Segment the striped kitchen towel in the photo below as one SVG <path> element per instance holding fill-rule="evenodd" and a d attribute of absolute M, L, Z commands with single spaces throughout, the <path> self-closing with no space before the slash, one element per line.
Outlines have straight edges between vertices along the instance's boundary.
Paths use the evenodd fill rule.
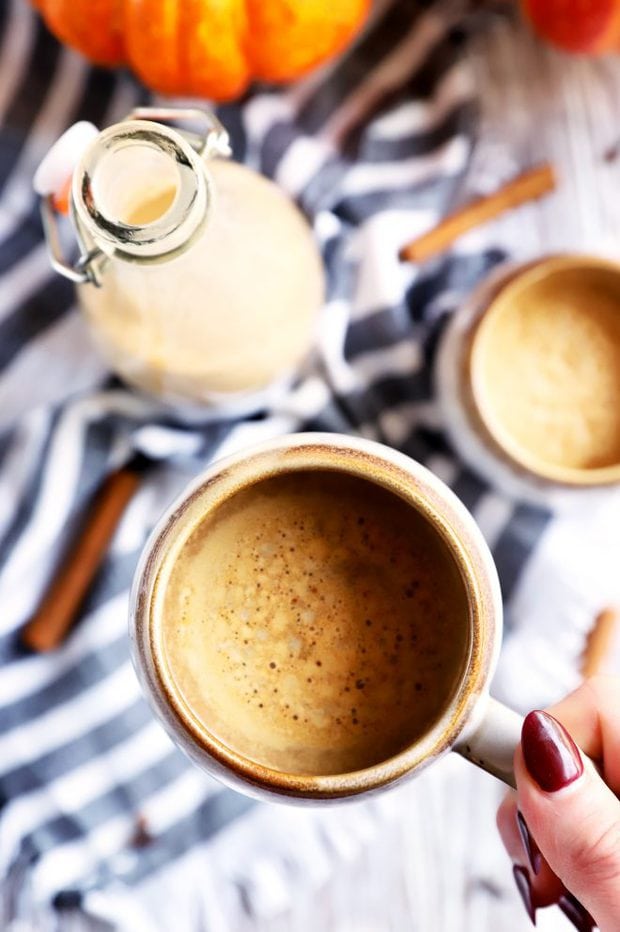
<path fill-rule="evenodd" d="M 30 179 L 49 146 L 69 124 L 83 118 L 103 128 L 152 98 L 130 75 L 89 68 L 79 56 L 55 43 L 25 0 L 0 3 L 0 902 L 0 928 L 16 931 L 56 929 L 59 915 L 89 914 L 127 931 L 240 929 L 239 917 L 283 910 L 295 889 L 324 880 L 337 859 L 359 848 L 397 804 L 397 794 L 324 812 L 255 804 L 205 778 L 172 745 L 143 702 L 129 661 L 126 622 L 128 588 L 140 549 L 159 514 L 190 477 L 214 458 L 290 430 L 336 430 L 376 438 L 422 461 L 448 482 L 476 517 L 494 551 L 513 628 L 527 637 L 508 650 L 507 685 L 522 674 L 519 644 L 565 621 L 562 584 L 543 607 L 535 599 L 542 579 L 550 576 L 555 551 L 574 552 L 577 528 L 553 545 L 554 523 L 546 511 L 499 496 L 458 460 L 447 441 L 433 395 L 432 362 L 442 328 L 469 288 L 504 255 L 491 244 L 473 251 L 462 246 L 420 270 L 398 265 L 398 246 L 446 212 L 467 173 L 475 124 L 471 75 L 460 54 L 462 35 L 447 5 L 378 2 L 368 29 L 347 56 L 287 90 L 258 87 L 239 104 L 220 106 L 217 112 L 231 135 L 235 156 L 275 179 L 305 209 L 321 245 L 328 276 L 328 301 L 318 354 L 290 389 L 259 415 L 241 422 L 210 416 L 202 425 L 179 425 L 117 382 L 91 347 L 71 286 L 50 269 Z M 71 636 L 61 650 L 46 656 L 27 656 L 19 646 L 18 631 L 33 611 L 89 497 L 105 475 L 140 449 L 158 460 L 131 504 Z M 550 669 L 571 669 L 572 642 L 564 657 L 544 655 L 534 697 L 545 698 Z M 573 631 L 582 625 L 584 599 L 575 603 Z M 508 685 L 506 698 L 527 700 Z"/>

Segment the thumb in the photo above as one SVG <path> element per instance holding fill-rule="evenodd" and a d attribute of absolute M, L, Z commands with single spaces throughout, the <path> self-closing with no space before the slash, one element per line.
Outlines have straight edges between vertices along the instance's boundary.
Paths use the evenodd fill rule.
<path fill-rule="evenodd" d="M 584 758 L 563 726 L 548 713 L 536 711 L 527 716 L 523 725 L 521 747 L 514 758 L 520 809 L 531 833 L 551 868 L 592 915 L 603 932 L 616 932 L 620 927 L 620 802 L 602 780 L 589 760 Z"/>

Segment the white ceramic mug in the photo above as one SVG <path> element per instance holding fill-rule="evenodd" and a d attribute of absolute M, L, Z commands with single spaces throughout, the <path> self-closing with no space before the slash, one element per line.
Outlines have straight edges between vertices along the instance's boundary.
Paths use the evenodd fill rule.
<path fill-rule="evenodd" d="M 282 437 L 216 462 L 200 475 L 165 513 L 147 542 L 136 572 L 130 603 L 130 632 L 134 664 L 143 689 L 153 709 L 173 739 L 204 771 L 248 795 L 291 801 L 328 801 L 381 790 L 415 773 L 450 749 L 514 786 L 513 753 L 520 739 L 521 717 L 489 696 L 489 685 L 497 661 L 502 631 L 502 604 L 498 579 L 492 557 L 477 525 L 453 492 L 423 466 L 391 448 L 364 439 L 334 434 L 307 433 Z M 318 775 L 287 773 L 268 768 L 224 745 L 187 707 L 168 668 L 162 645 L 161 602 L 157 597 L 158 581 L 192 530 L 210 513 L 240 491 L 269 476 L 315 469 L 340 471 L 375 483 L 394 493 L 429 522 L 447 546 L 459 570 L 467 596 L 470 630 L 469 659 L 448 705 L 426 733 L 394 757 L 353 773 Z"/>
<path fill-rule="evenodd" d="M 504 421 L 494 397 L 506 390 L 486 370 L 485 360 L 501 358 L 501 347 L 493 342 L 502 331 L 497 321 L 519 320 L 524 307 L 533 315 L 528 325 L 520 325 L 527 338 L 521 356 L 528 354 L 527 334 L 534 333 L 535 322 L 566 303 L 566 295 L 592 319 L 593 332 L 597 333 L 593 312 L 600 301 L 620 302 L 620 263 L 583 255 L 550 255 L 523 263 L 508 262 L 497 267 L 477 286 L 445 326 L 439 345 L 434 372 L 436 392 L 445 428 L 455 449 L 471 468 L 510 497 L 527 501 L 539 507 L 564 510 L 577 506 L 601 506 L 611 487 L 620 484 L 620 462 L 596 463 L 608 443 L 609 420 L 600 416 L 608 402 L 591 388 L 588 396 L 588 380 L 573 379 L 586 399 L 575 411 L 563 388 L 562 339 L 572 332 L 565 317 L 556 316 L 558 356 L 547 350 L 551 373 L 558 371 L 554 409 L 550 407 L 550 386 L 542 368 L 541 401 L 523 420 L 546 424 L 545 432 L 553 436 L 563 429 L 566 433 L 569 452 L 576 436 L 590 439 L 592 463 L 579 465 L 548 460 L 546 449 L 536 450 L 514 433 L 514 422 Z M 511 356 L 499 370 L 512 372 L 520 351 L 513 347 Z M 614 365 L 612 361 L 603 354 L 594 366 L 594 372 Z M 580 431 L 565 415 L 568 410 L 582 423 Z M 585 360 L 592 355 L 582 351 Z"/>

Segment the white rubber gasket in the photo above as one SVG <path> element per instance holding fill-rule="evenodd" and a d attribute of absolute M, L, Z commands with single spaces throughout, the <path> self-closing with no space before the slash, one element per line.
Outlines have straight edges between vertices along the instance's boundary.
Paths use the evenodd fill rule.
<path fill-rule="evenodd" d="M 91 123 L 87 121 L 79 121 L 66 130 L 62 135 L 52 146 L 36 170 L 33 180 L 33 186 L 36 193 L 43 197 L 61 193 L 85 150 L 99 134 L 99 130 Z"/>

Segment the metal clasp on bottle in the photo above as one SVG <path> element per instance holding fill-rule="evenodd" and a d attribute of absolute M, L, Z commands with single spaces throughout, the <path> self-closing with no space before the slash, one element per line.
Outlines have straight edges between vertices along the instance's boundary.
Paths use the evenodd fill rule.
<path fill-rule="evenodd" d="M 202 124 L 201 131 L 177 130 L 184 136 L 195 151 L 204 158 L 230 157 L 232 152 L 228 133 L 218 118 L 210 111 L 194 108 L 137 107 L 133 109 L 122 121 L 143 120 L 155 122 L 168 122 L 191 121 Z M 102 250 L 95 248 L 89 249 L 81 236 L 77 222 L 74 222 L 76 240 L 79 248 L 79 258 L 73 263 L 66 257 L 62 244 L 59 230 L 58 217 L 59 212 L 55 206 L 53 195 L 42 197 L 41 212 L 43 229 L 52 267 L 58 273 L 76 284 L 92 283 L 96 286 L 101 285 L 95 262 L 103 256 Z"/>
<path fill-rule="evenodd" d="M 202 132 L 195 132 L 184 130 L 178 130 L 189 142 L 198 154 L 205 158 L 220 157 L 230 157 L 232 152 L 228 133 L 220 121 L 213 112 L 196 108 L 175 108 L 139 107 L 132 110 L 125 120 L 146 120 L 154 122 L 168 122 L 191 121 L 202 124 L 203 128 Z"/>

